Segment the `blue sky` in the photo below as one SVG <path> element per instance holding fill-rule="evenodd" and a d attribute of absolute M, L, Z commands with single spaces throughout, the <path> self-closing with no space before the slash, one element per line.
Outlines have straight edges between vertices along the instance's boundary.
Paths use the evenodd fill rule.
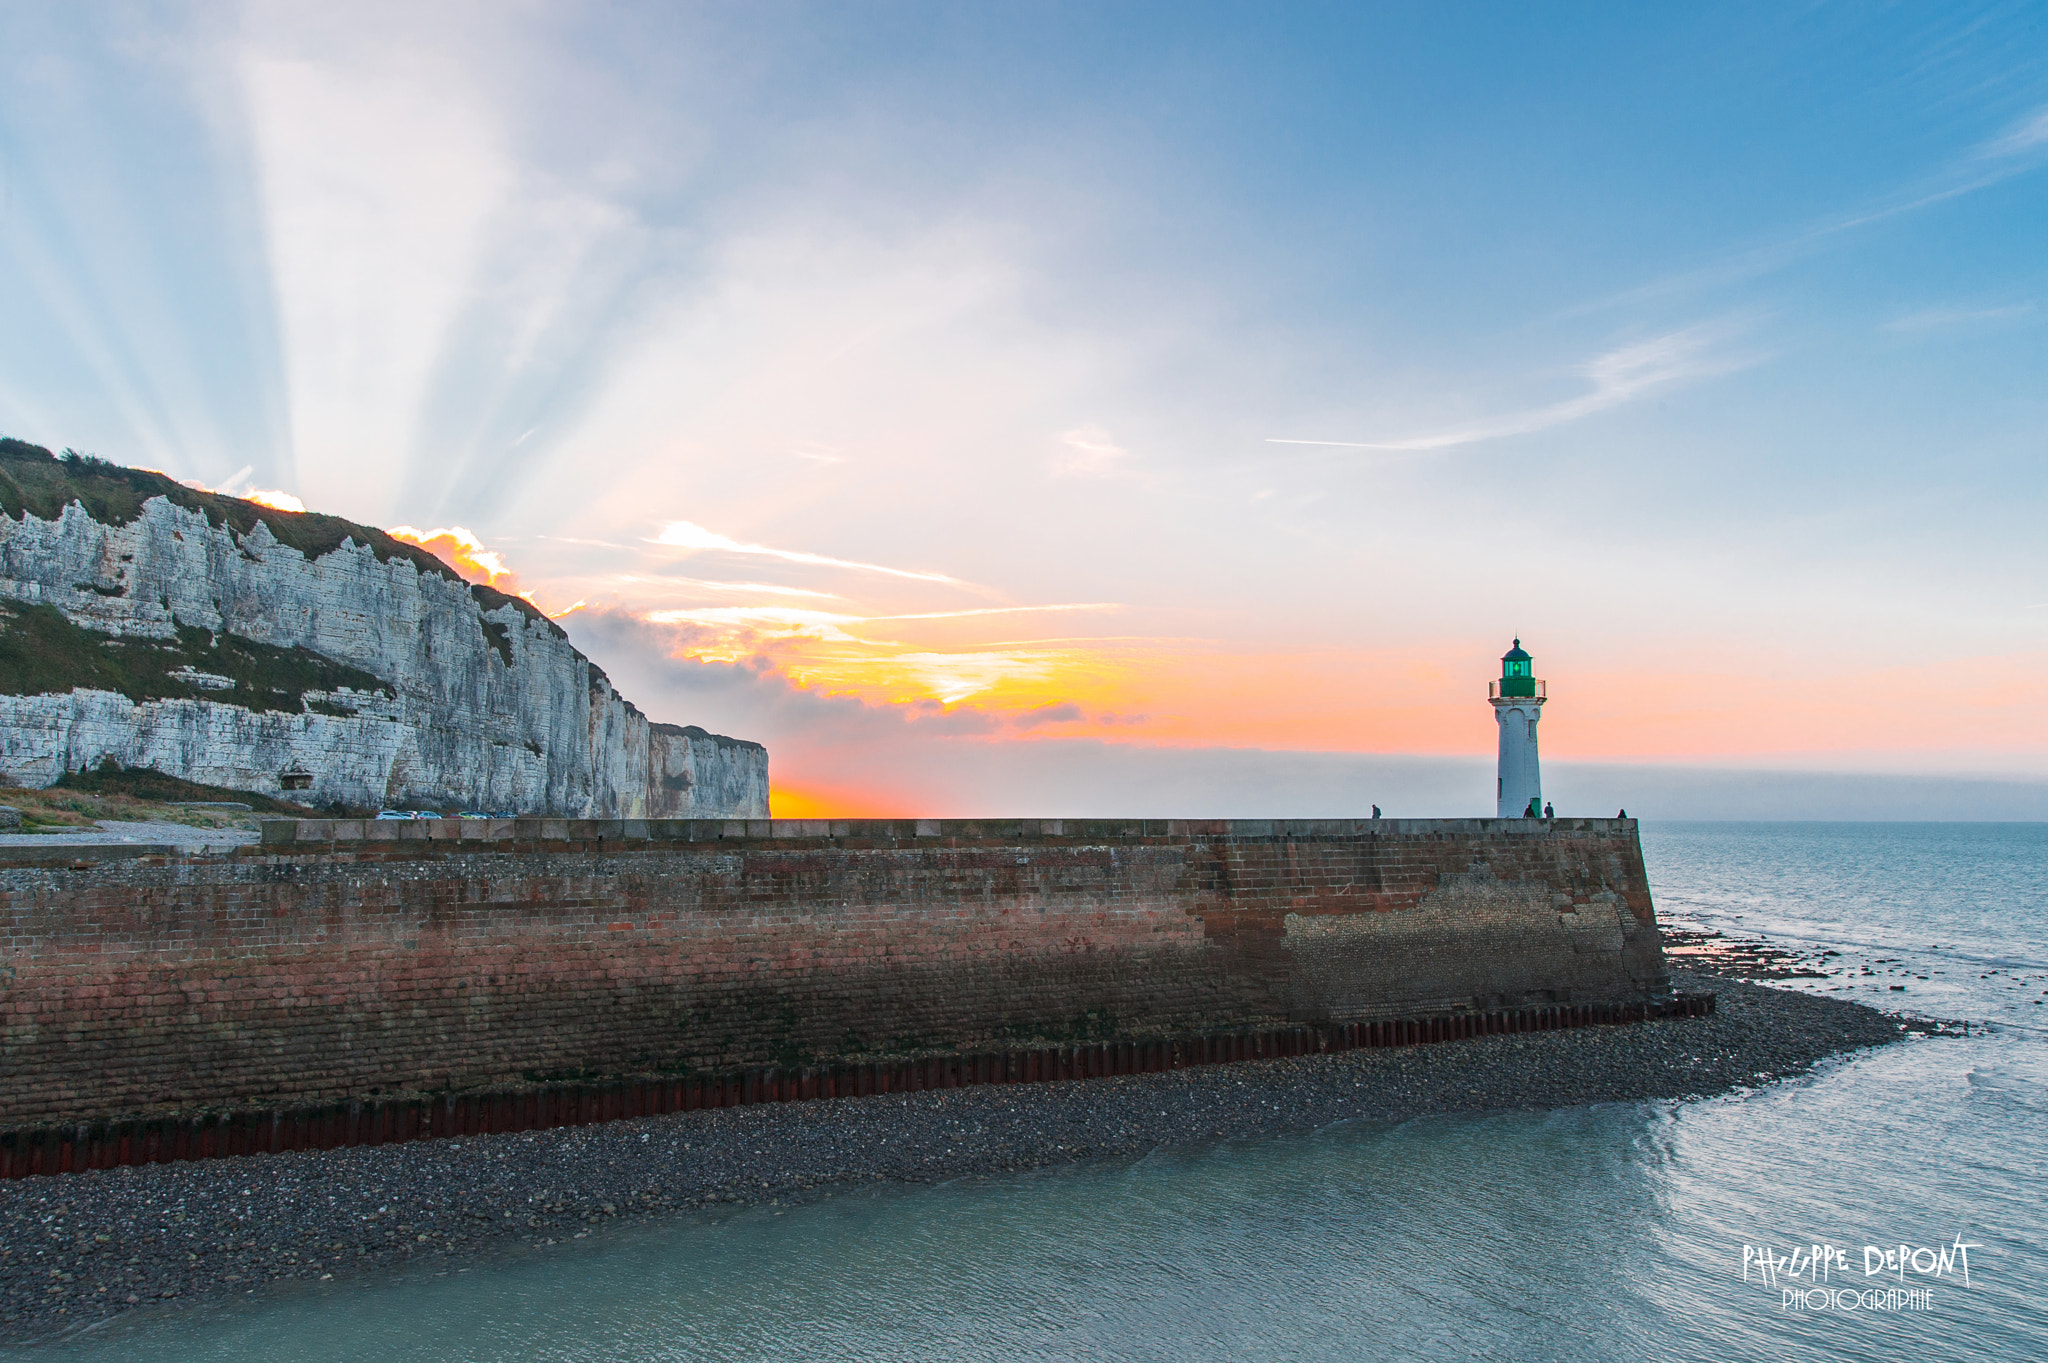
<path fill-rule="evenodd" d="M 940 770 L 976 772 L 996 804 L 1016 763 L 1044 771 L 1060 745 L 1484 757 L 1492 723 L 1472 693 L 1519 631 L 1552 681 L 1548 760 L 2031 779 L 2048 755 L 2048 726 L 2030 696 L 2048 656 L 2048 577 L 2039 548 L 2048 429 L 2048 16 L 2037 6 L 414 5 L 402 6 L 9 6 L 0 35 L 0 431 L 391 525 L 465 529 L 663 716 L 768 740 L 784 783 L 825 804 L 907 808 Z"/>

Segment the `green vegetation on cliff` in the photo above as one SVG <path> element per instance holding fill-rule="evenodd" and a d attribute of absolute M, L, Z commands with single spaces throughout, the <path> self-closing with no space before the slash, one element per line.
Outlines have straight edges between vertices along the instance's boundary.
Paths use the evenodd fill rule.
<path fill-rule="evenodd" d="M 207 699 L 259 711 L 302 712 L 310 706 L 322 713 L 348 713 L 330 702 L 304 700 L 306 692 L 331 692 L 344 687 L 360 692 L 394 694 L 388 685 L 367 672 L 341 664 L 305 648 L 282 648 L 179 624 L 174 640 L 114 636 L 79 626 L 53 605 L 0 601 L 0 694 L 27 695 L 68 692 L 81 688 L 117 692 L 136 702 L 180 698 Z"/>
<path fill-rule="evenodd" d="M 260 521 L 275 539 L 312 559 L 320 557 L 351 541 L 370 547 L 380 561 L 404 559 L 420 570 L 462 583 L 461 575 L 431 553 L 379 530 L 322 513 L 282 511 L 239 498 L 193 489 L 161 473 L 122 466 L 67 450 L 61 458 L 44 447 L 0 436 L 0 510 L 16 521 L 28 514 L 55 521 L 73 501 L 100 523 L 117 527 L 134 522 L 148 500 L 161 495 L 177 506 L 201 512 L 213 526 L 229 525 L 238 536 L 248 535 Z M 484 585 L 464 583 L 485 612 L 509 605 L 561 636 L 561 629 L 528 602 Z"/>
<path fill-rule="evenodd" d="M 48 790 L 38 793 L 44 803 L 58 803 L 57 791 L 73 792 L 107 801 L 125 800 L 143 804 L 174 806 L 184 803 L 236 802 L 248 805 L 252 812 L 304 815 L 312 812 L 308 806 L 249 791 L 196 783 L 146 768 L 123 768 L 109 757 L 97 769 L 64 773 Z M 86 809 L 95 818 L 122 818 L 127 811 L 99 813 Z"/>

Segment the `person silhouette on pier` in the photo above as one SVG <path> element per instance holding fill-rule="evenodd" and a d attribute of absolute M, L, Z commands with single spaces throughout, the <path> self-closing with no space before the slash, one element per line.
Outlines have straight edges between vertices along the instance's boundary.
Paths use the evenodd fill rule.
<path fill-rule="evenodd" d="M 1376 803 L 1372 807 L 1371 819 L 1378 820 L 1382 817 L 1380 808 Z"/>
<path fill-rule="evenodd" d="M 1555 819 L 1554 806 L 1550 802 L 1546 802 L 1544 806 L 1544 813 L 1543 817 L 1547 819 Z"/>

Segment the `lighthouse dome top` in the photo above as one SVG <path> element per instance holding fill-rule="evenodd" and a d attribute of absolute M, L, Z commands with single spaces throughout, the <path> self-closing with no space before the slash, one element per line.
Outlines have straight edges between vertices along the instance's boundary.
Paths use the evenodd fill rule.
<path fill-rule="evenodd" d="M 1533 676 L 1533 661 L 1530 654 L 1523 650 L 1517 637 L 1511 650 L 1503 656 L 1501 680 L 1496 687 L 1496 696 L 1504 698 L 1534 698 L 1539 694 L 1540 686 Z"/>

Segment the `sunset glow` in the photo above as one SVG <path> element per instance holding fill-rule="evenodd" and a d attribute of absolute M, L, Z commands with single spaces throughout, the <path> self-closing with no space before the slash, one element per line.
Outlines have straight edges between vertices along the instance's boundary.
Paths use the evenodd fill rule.
<path fill-rule="evenodd" d="M 846 786 L 798 788 L 777 783 L 770 790 L 770 816 L 774 818 L 903 818 L 929 814 L 929 806 L 921 803 L 913 796 Z"/>
<path fill-rule="evenodd" d="M 290 494 L 273 490 L 255 489 L 242 494 L 245 499 L 270 508 L 291 512 L 302 513 L 307 510 L 305 504 L 298 498 Z"/>
<path fill-rule="evenodd" d="M 1956 20 L 1940 71 L 1862 46 L 1849 11 L 1817 13 L 1800 36 L 1690 10 L 1577 32 L 1515 12 L 1430 46 L 1372 8 L 1271 22 L 1226 10 L 1096 11 L 1087 38 L 984 10 L 953 25 L 819 13 L 804 45 L 748 11 L 648 10 L 633 42 L 578 9 L 518 10 L 489 31 L 433 6 L 362 13 L 259 5 L 192 32 L 152 10 L 125 27 L 56 19 L 15 45 L 9 211 L 0 274 L 15 321 L 0 343 L 0 432 L 162 469 L 194 485 L 377 525 L 549 613 L 651 718 L 763 741 L 789 807 L 926 808 L 1010 770 L 1044 810 L 1115 787 L 1167 807 L 1193 772 L 1269 766 L 1282 796 L 1307 768 L 1273 754 L 1484 758 L 1496 741 L 1483 687 L 1517 633 L 1551 684 L 1544 759 L 2040 781 L 2048 724 L 2032 697 L 2048 641 L 2039 527 L 2048 510 L 2033 400 L 2048 354 L 2037 228 L 2048 216 L 2047 87 L 2008 68 L 2031 34 Z"/>
<path fill-rule="evenodd" d="M 1012 638 L 1018 622 L 1130 624 L 1133 611 L 1113 603 L 1060 603 L 911 610 L 865 598 L 870 566 L 792 550 L 776 555 L 826 573 L 816 588 L 637 571 L 565 578 L 548 585 L 551 598 L 582 592 L 566 610 L 602 608 L 662 629 L 666 655 L 681 665 L 736 665 L 822 699 L 845 697 L 922 724 L 936 715 L 954 715 L 978 743 L 1084 739 L 1175 748 L 1223 747 L 1334 752 L 1484 754 L 1494 739 L 1482 698 L 1501 640 L 1480 636 L 1427 649 L 1253 648 L 1212 639 L 1110 633 Z M 1599 656 L 1578 656 L 1568 635 L 1538 656 L 1556 699 L 1545 714 L 1547 751 L 1579 760 L 1790 761 L 1815 757 L 1867 761 L 1867 735 L 1881 731 L 1902 761 L 1924 763 L 1953 752 L 2002 770 L 2001 744 L 2033 723 L 2026 687 L 2048 660 L 2041 652 L 1888 668 L 1877 674 L 1853 664 L 1795 670 L 1783 658 L 1768 665 L 1769 678 L 1726 666 L 1703 672 L 1689 654 L 1661 645 L 1669 672 L 1640 656 L 1610 670 Z M 520 583 L 506 557 L 461 526 L 424 530 L 402 525 L 391 533 L 438 555 L 475 582 Z M 917 809 L 915 790 L 886 782 L 777 785 L 789 808 Z M 695 526 L 691 548 L 741 542 Z M 699 598 L 696 605 L 658 605 L 679 592 Z M 792 603 L 827 598 L 846 610 Z M 636 559 L 644 552 L 622 544 L 616 553 Z"/>
<path fill-rule="evenodd" d="M 0 970 L 0 1362 L 407 1357 L 1003 1363 L 1007 1359 L 2048 1359 L 2040 1228 L 2048 1102 L 2048 0 L 1678 4 L 1187 0 L 19 0 L 0 4 L 0 824 L 12 927 Z"/>
<path fill-rule="evenodd" d="M 486 549 L 476 535 L 460 526 L 420 530 L 408 525 L 398 525 L 387 530 L 394 538 L 415 544 L 433 554 L 472 582 L 495 586 L 513 576 L 500 554 Z"/>

